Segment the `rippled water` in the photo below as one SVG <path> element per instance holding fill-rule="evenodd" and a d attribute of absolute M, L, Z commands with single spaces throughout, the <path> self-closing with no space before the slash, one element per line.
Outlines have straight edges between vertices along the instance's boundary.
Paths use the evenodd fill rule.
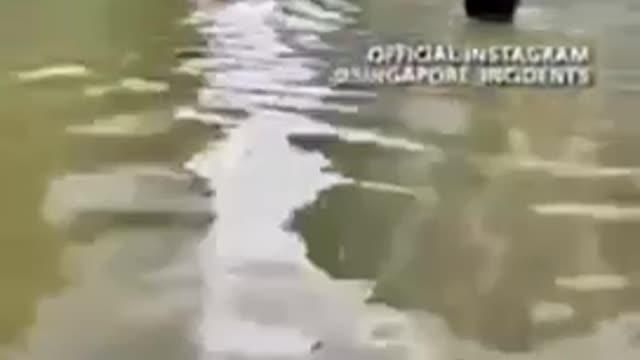
<path fill-rule="evenodd" d="M 190 338 L 200 307 L 200 278 L 196 261 L 197 242 L 206 234 L 211 218 L 206 182 L 181 169 L 180 165 L 217 134 L 215 129 L 192 121 L 174 122 L 173 109 L 192 97 L 197 80 L 174 73 L 176 48 L 196 41 L 196 32 L 176 25 L 188 9 L 182 1 L 168 1 L 158 8 L 153 1 L 100 1 L 6 2 L 0 3 L 0 98 L 0 133 L 3 217 L 0 233 L 0 359 L 138 359 L 142 356 L 157 359 L 187 358 L 196 353 Z"/>
<path fill-rule="evenodd" d="M 513 27 L 494 27 L 466 21 L 457 1 L 309 0 L 171 1 L 164 5 L 103 0 L 81 5 L 3 4 L 2 11 L 1 93 L 9 106 L 1 108 L 5 213 L 2 253 L 0 315 L 0 358 L 15 359 L 445 359 L 633 359 L 640 355 L 640 330 L 636 228 L 639 216 L 634 107 L 640 79 L 637 65 L 640 53 L 633 43 L 639 29 L 640 8 L 631 1 L 526 1 Z M 371 42 L 412 38 L 477 46 L 490 43 L 587 43 L 596 49 L 597 85 L 590 90 L 395 88 L 373 89 L 331 89 L 326 83 L 331 64 L 355 58 Z M 29 27 L 15 19 L 33 18 Z"/>

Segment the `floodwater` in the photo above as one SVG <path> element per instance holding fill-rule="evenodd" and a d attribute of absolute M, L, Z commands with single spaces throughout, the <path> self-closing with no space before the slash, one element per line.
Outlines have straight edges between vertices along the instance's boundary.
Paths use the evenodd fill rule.
<path fill-rule="evenodd" d="M 640 7 L 631 0 L 525 1 L 514 26 L 490 26 L 467 21 L 455 0 L 323 0 L 153 1 L 96 0 L 79 3 L 64 0 L 55 2 L 16 1 L 0 3 L 0 94 L 3 219 L 0 234 L 0 360 L 215 359 L 415 359 L 456 360 L 529 359 L 635 359 L 640 357 L 640 176 L 635 105 L 640 89 L 640 51 L 634 40 L 640 33 Z M 595 50 L 596 85 L 591 89 L 331 88 L 326 79 L 333 64 L 358 58 L 369 43 L 413 39 L 466 45 L 511 44 L 588 44 Z"/>

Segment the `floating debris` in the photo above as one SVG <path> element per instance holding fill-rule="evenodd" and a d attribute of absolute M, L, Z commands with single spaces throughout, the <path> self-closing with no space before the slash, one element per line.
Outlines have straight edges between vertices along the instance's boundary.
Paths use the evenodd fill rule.
<path fill-rule="evenodd" d="M 620 275 L 612 274 L 595 274 L 591 275 L 581 275 L 573 277 L 557 277 L 555 283 L 557 287 L 575 291 L 586 292 L 620 290 L 629 287 L 631 284 L 628 278 Z"/>
<path fill-rule="evenodd" d="M 89 76 L 92 72 L 86 66 L 77 64 L 68 64 L 66 65 L 61 65 L 45 67 L 33 70 L 25 71 L 17 73 L 17 76 L 20 81 L 27 82 L 31 82 L 42 81 L 54 78 L 79 78 Z"/>
<path fill-rule="evenodd" d="M 568 320 L 575 315 L 575 311 L 573 307 L 569 304 L 546 302 L 542 302 L 535 304 L 531 312 L 531 317 L 533 321 L 539 323 L 543 323 L 560 322 Z"/>

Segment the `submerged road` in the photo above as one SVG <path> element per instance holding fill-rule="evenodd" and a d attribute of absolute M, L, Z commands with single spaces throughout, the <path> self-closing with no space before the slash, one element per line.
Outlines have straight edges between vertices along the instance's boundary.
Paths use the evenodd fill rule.
<path fill-rule="evenodd" d="M 0 229 L 0 360 L 213 360 L 242 359 L 591 360 L 639 358 L 640 311 L 637 225 L 640 218 L 637 107 L 639 49 L 632 45 L 639 34 L 640 9 L 629 0 L 611 2 L 531 0 L 523 4 L 513 25 L 498 27 L 467 21 L 459 0 L 286 0 L 192 1 L 192 13 L 186 17 L 186 1 L 98 0 L 83 3 L 61 0 L 53 5 L 24 2 L 0 5 L 0 70 L 0 94 L 8 100 L 0 107 L 3 175 L 4 221 Z M 360 57 L 366 46 L 384 39 L 428 41 L 479 46 L 497 43 L 591 45 L 597 50 L 597 86 L 587 89 L 478 89 L 423 87 L 338 89 L 327 86 L 330 66 Z"/>
<path fill-rule="evenodd" d="M 245 112 L 226 132 L 226 139 L 195 158 L 189 165 L 200 174 L 209 178 L 216 192 L 213 205 L 216 217 L 211 234 L 200 247 L 200 259 L 205 280 L 203 339 L 204 349 L 203 359 L 405 359 L 411 349 L 411 338 L 402 338 L 400 333 L 391 335 L 392 347 L 374 343 L 371 336 L 376 327 L 387 326 L 401 329 L 409 325 L 400 313 L 363 304 L 372 284 L 367 281 L 333 279 L 307 259 L 304 240 L 288 226 L 294 211 L 316 200 L 318 193 L 339 183 L 358 186 L 357 182 L 332 170 L 330 161 L 319 152 L 310 152 L 292 146 L 290 139 L 296 136 L 345 136 L 349 141 L 350 129 L 338 129 L 315 119 L 307 112 L 320 111 L 332 113 L 357 109 L 358 102 L 369 100 L 375 95 L 367 91 L 335 91 L 323 85 L 320 70 L 328 65 L 321 57 L 306 55 L 305 51 L 327 48 L 321 39 L 323 33 L 345 25 L 357 8 L 339 2 L 323 8 L 312 3 L 281 3 L 272 1 L 231 3 L 201 14 L 199 27 L 211 50 L 212 56 L 202 60 L 206 85 L 201 91 L 198 107 L 202 109 Z M 371 142 L 384 142 L 385 138 L 365 132 Z M 289 41 L 283 41 L 282 28 L 288 31 Z"/>

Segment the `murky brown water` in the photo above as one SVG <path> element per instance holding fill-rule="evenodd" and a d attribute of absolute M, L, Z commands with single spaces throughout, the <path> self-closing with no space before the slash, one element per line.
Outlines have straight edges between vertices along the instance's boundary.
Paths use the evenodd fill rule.
<path fill-rule="evenodd" d="M 201 1 L 189 25 L 180 25 L 190 5 L 178 0 L 166 2 L 103 0 L 80 4 L 24 2 L 0 5 L 0 77 L 4 218 L 0 231 L 0 359 L 388 359 L 636 359 L 640 353 L 637 223 L 640 219 L 635 108 L 640 77 L 640 50 L 633 45 L 640 28 L 640 8 L 630 1 L 526 1 L 514 27 L 495 27 L 466 22 L 456 1 L 247 0 L 225 3 Z M 494 42 L 592 44 L 597 56 L 597 85 L 587 90 L 385 88 L 352 90 L 329 89 L 325 75 L 333 62 L 357 56 L 367 42 L 409 38 L 478 46 Z M 200 43 L 203 49 L 177 50 Z"/>
<path fill-rule="evenodd" d="M 169 1 L 158 7 L 153 1 L 98 1 L 86 2 L 1 2 L 0 40 L 3 45 L 0 54 L 0 130 L 3 213 L 0 240 L 0 359 L 131 359 L 139 357 L 177 359 L 195 351 L 185 331 L 195 324 L 194 311 L 199 308 L 199 286 L 195 253 L 196 242 L 206 231 L 210 215 L 204 184 L 181 170 L 179 166 L 215 134 L 215 130 L 192 122 L 174 122 L 174 107 L 192 96 L 196 81 L 170 72 L 177 62 L 173 51 L 196 40 L 193 31 L 176 25 L 188 11 L 183 1 Z"/>

